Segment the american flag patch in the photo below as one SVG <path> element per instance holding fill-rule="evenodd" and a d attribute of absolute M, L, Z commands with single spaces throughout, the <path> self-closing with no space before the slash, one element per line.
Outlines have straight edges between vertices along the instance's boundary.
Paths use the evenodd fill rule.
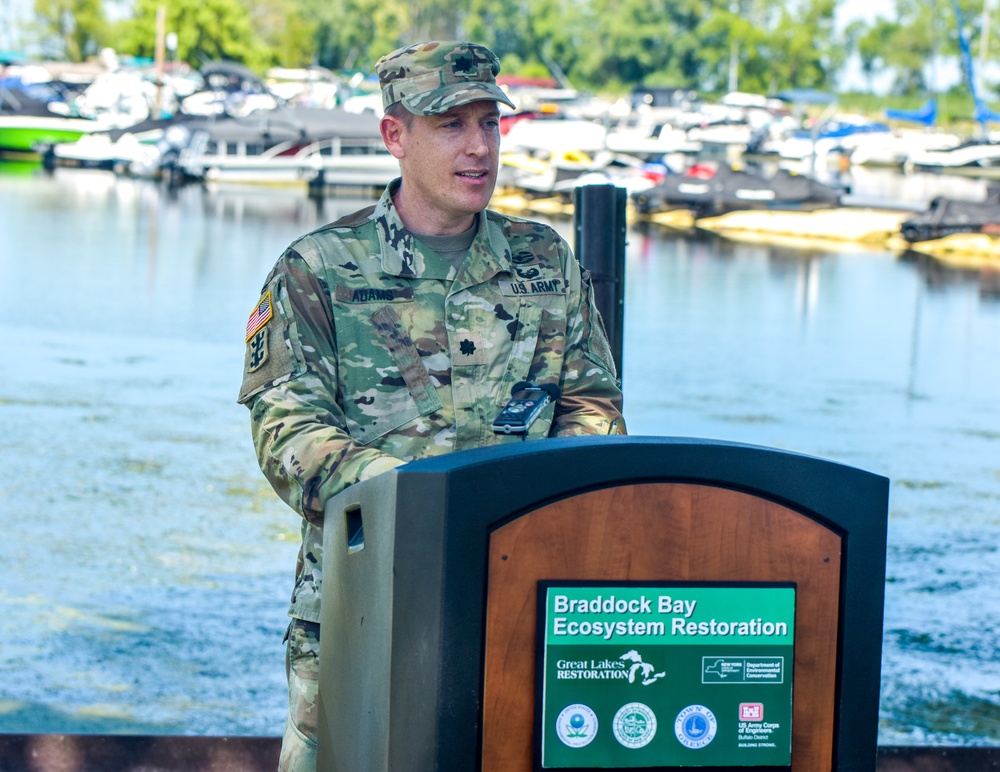
<path fill-rule="evenodd" d="M 246 329 L 246 341 L 249 341 L 272 317 L 272 308 L 270 290 L 261 299 L 257 306 L 250 315 Z"/>

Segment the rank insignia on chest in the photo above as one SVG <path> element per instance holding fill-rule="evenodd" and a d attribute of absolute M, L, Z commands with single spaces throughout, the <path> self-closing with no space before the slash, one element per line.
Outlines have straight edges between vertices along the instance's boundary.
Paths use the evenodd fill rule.
<path fill-rule="evenodd" d="M 249 342 L 264 326 L 272 317 L 273 313 L 270 291 L 266 292 L 250 315 L 246 329 L 246 341 Z"/>
<path fill-rule="evenodd" d="M 246 371 L 252 372 L 260 368 L 267 362 L 268 356 L 268 351 L 267 328 L 260 328 L 252 337 L 248 342 L 247 360 Z"/>
<path fill-rule="evenodd" d="M 487 353 L 489 348 L 485 345 L 483 335 L 477 332 L 466 330 L 460 334 L 453 337 L 450 344 L 452 361 L 454 366 L 469 365 L 480 365 L 488 363 Z"/>

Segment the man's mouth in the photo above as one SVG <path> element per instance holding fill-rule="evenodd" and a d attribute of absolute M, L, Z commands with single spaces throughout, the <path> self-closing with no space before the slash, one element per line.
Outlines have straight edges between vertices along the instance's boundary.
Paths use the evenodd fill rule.
<path fill-rule="evenodd" d="M 479 179 L 483 178 L 487 176 L 487 172 L 459 172 L 458 176 L 474 179 Z"/>

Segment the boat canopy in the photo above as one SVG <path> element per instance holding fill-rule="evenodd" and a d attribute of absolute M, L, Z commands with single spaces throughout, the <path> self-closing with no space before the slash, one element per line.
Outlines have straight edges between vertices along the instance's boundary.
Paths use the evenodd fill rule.
<path fill-rule="evenodd" d="M 916 110 L 886 109 L 885 114 L 886 118 L 892 120 L 898 120 L 918 123 L 930 127 L 935 125 L 937 121 L 937 106 L 935 98 L 931 98 L 920 108 Z"/>

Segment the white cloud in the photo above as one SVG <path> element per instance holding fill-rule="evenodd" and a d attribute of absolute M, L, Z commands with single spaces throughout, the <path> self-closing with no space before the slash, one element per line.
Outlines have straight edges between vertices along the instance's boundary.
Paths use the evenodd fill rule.
<path fill-rule="evenodd" d="M 879 18 L 892 19 L 896 16 L 895 4 L 893 0 L 842 0 L 838 6 L 835 16 L 837 29 L 843 29 L 850 22 L 858 19 L 870 23 Z"/>

